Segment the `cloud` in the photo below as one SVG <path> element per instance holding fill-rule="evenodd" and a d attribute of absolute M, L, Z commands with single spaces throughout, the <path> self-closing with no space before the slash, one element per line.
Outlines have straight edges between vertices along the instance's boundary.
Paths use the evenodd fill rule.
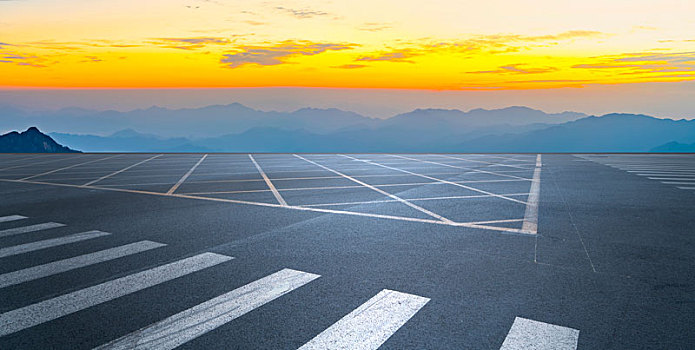
<path fill-rule="evenodd" d="M 559 69 L 551 67 L 525 68 L 526 64 L 512 64 L 504 66 L 500 66 L 499 69 L 493 70 L 481 71 L 477 71 L 465 72 L 471 74 L 503 74 L 507 73 L 512 74 L 535 74 L 548 73 L 553 72 Z"/>
<path fill-rule="evenodd" d="M 357 46 L 353 44 L 317 43 L 302 41 L 286 41 L 274 45 L 260 46 L 242 46 L 235 51 L 230 53 L 224 54 L 220 62 L 224 64 L 229 68 L 236 68 L 248 64 L 254 64 L 264 66 L 271 66 L 286 63 L 286 59 L 297 56 L 311 56 L 320 54 L 329 51 L 335 51 L 352 49 Z"/>
<path fill-rule="evenodd" d="M 393 27 L 391 25 L 387 23 L 372 22 L 368 22 L 361 25 L 363 26 L 358 27 L 359 30 L 365 31 L 376 32 L 390 29 Z"/>
<path fill-rule="evenodd" d="M 300 19 L 304 19 L 316 17 L 321 16 L 329 16 L 330 14 L 326 12 L 322 11 L 318 11 L 305 9 L 300 9 L 302 10 L 289 8 L 278 6 L 274 9 L 282 11 Z"/>
<path fill-rule="evenodd" d="M 586 63 L 573 65 L 572 68 L 579 69 L 602 70 L 621 70 L 620 75 L 630 75 L 660 73 L 668 73 L 691 72 L 695 71 L 695 52 L 659 53 L 647 52 L 649 53 L 632 53 L 615 56 L 606 56 L 595 58 L 600 62 L 594 63 Z M 668 76 L 659 76 L 663 78 Z"/>
<path fill-rule="evenodd" d="M 416 52 L 411 50 L 405 50 L 403 51 L 399 51 L 380 53 L 373 55 L 367 56 L 363 56 L 356 59 L 356 61 L 385 61 L 392 62 L 415 63 L 410 58 L 420 55 Z"/>
<path fill-rule="evenodd" d="M 345 69 L 356 69 L 368 67 L 367 65 L 359 64 L 345 64 L 343 65 L 337 66 L 333 66 L 330 68 Z"/>
<path fill-rule="evenodd" d="M 154 39 L 153 43 L 166 48 L 170 48 L 188 50 L 202 48 L 208 45 L 220 45 L 229 44 L 230 40 L 226 38 L 214 37 L 194 37 L 190 38 L 160 38 Z"/>

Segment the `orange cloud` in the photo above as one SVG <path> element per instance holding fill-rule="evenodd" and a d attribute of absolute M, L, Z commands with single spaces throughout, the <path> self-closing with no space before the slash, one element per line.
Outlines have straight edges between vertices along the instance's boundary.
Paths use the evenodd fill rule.
<path fill-rule="evenodd" d="M 356 44 L 316 43 L 304 41 L 300 42 L 286 41 L 275 45 L 259 46 L 242 46 L 235 51 L 224 55 L 220 62 L 229 68 L 234 68 L 249 64 L 254 64 L 262 66 L 271 66 L 286 63 L 286 59 L 296 56 L 311 56 L 320 54 L 329 51 L 336 51 L 352 49 L 356 47 Z"/>

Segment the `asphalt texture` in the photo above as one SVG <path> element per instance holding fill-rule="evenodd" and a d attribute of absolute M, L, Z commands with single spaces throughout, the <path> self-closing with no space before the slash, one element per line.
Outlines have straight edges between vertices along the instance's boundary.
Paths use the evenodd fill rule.
<path fill-rule="evenodd" d="M 218 297 L 263 290 L 254 283 L 285 269 L 306 273 L 304 282 L 280 288 L 270 282 L 267 292 L 279 294 L 262 302 L 243 302 L 236 306 L 249 309 L 189 338 L 181 334 L 198 322 L 210 326 L 212 318 L 194 317 L 172 332 L 180 349 L 295 349 L 324 341 L 329 329 L 336 329 L 342 340 L 369 332 L 387 332 L 357 348 L 404 349 L 483 349 L 522 348 L 525 340 L 543 348 L 559 348 L 552 334 L 565 336 L 566 348 L 591 349 L 695 349 L 695 155 L 603 155 L 515 154 L 509 155 L 257 154 L 1 154 L 0 159 L 0 252 L 14 252 L 18 247 L 94 230 L 107 233 L 98 237 L 29 251 L 0 255 L 0 349 L 90 349 L 145 330 L 149 326 Z M 387 294 L 405 298 L 392 306 L 381 305 L 369 311 L 370 327 L 350 332 L 360 322 L 342 319 L 376 296 Z M 182 268 L 156 269 L 189 258 L 205 260 L 207 265 Z M 135 252 L 122 247 L 118 256 L 94 253 L 144 241 L 151 243 Z M 111 297 L 100 301 L 91 294 L 102 283 Z M 403 322 L 385 331 L 380 319 L 399 318 Z M 65 225 L 35 230 L 21 228 L 51 222 Z M 159 281 L 150 276 L 175 274 Z M 131 281 L 137 273 L 148 277 Z M 549 332 L 550 338 L 534 333 Z"/>

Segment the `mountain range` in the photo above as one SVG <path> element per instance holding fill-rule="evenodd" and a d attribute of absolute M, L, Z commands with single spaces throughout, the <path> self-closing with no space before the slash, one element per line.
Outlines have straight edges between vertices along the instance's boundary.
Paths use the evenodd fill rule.
<path fill-rule="evenodd" d="M 236 103 L 234 104 L 175 110 L 157 107 L 126 112 L 85 110 L 72 108 L 49 112 L 28 112 L 8 107 L 0 108 L 1 127 L 23 128 L 27 125 L 39 125 L 42 129 L 51 131 L 50 136 L 60 143 L 79 150 L 93 152 L 651 152 L 695 152 L 695 121 L 664 119 L 632 114 L 613 114 L 594 116 L 573 112 L 551 114 L 525 107 L 510 107 L 496 110 L 474 109 L 466 112 L 453 109 L 419 109 L 385 119 L 376 119 L 336 109 L 305 108 L 292 112 L 268 112 L 255 110 Z"/>
<path fill-rule="evenodd" d="M 23 132 L 18 132 L 14 131 L 0 136 L 0 153 L 71 153 L 78 152 L 55 142 L 50 136 L 44 134 L 34 127 L 32 127 Z"/>

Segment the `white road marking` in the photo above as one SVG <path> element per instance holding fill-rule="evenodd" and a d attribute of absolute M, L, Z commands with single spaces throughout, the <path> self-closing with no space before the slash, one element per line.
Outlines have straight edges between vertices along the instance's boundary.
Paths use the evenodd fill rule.
<path fill-rule="evenodd" d="M 499 166 L 516 168 L 521 169 L 528 170 L 532 170 L 532 168 L 524 167 L 517 165 L 503 164 L 484 161 L 468 159 L 458 157 L 454 157 L 449 155 L 441 154 L 436 154 L 436 156 L 445 157 L 447 158 L 470 162 L 480 163 Z"/>
<path fill-rule="evenodd" d="M 123 257 L 157 248 L 165 246 L 165 244 L 148 241 L 141 241 L 135 243 L 99 251 L 92 253 L 74 257 L 7 273 L 0 275 L 0 288 L 6 287 L 76 269 Z"/>
<path fill-rule="evenodd" d="M 79 166 L 88 164 L 109 159 L 116 157 L 122 156 L 122 154 L 118 155 L 114 155 L 107 157 L 94 160 L 81 163 L 61 168 L 49 171 L 42 173 L 29 176 L 21 179 L 22 180 L 28 180 L 34 178 L 43 176 L 64 170 L 72 168 Z"/>
<path fill-rule="evenodd" d="M 287 206 L 287 204 L 283 197 L 280 194 L 269 178 L 251 154 L 248 154 L 248 156 L 262 177 L 268 187 L 280 205 Z"/>
<path fill-rule="evenodd" d="M 35 251 L 82 241 L 109 235 L 110 233 L 98 231 L 88 231 L 57 238 L 28 243 L 4 248 L 0 248 L 0 258 L 22 254 Z"/>
<path fill-rule="evenodd" d="M 19 215 L 9 215 L 11 216 L 6 216 L 0 217 L 0 223 L 8 222 L 13 221 L 24 219 L 28 218 L 27 217 Z"/>
<path fill-rule="evenodd" d="M 310 160 L 295 154 L 294 156 L 329 171 L 361 185 L 395 200 L 404 204 L 410 207 L 449 224 L 454 222 L 440 215 L 421 207 L 407 201 L 397 196 L 382 190 L 378 188 L 359 180 L 332 169 Z"/>
<path fill-rule="evenodd" d="M 167 194 L 172 195 L 179 187 L 195 170 L 205 159 L 208 155 L 209 154 L 204 154 L 200 159 L 185 175 L 180 178 L 178 182 L 167 191 Z"/>
<path fill-rule="evenodd" d="M 47 222 L 49 223 L 44 223 L 14 228 L 2 230 L 0 230 L 0 237 L 12 236 L 13 235 L 28 233 L 37 231 L 50 229 L 65 226 L 64 224 L 52 222 Z"/>
<path fill-rule="evenodd" d="M 167 318 L 163 320 L 96 348 L 100 350 L 133 349 L 145 349 L 166 350 L 173 349 L 247 313 L 300 287 L 320 277 L 319 275 L 288 269 L 284 269 L 273 274 L 248 284 Z"/>
<path fill-rule="evenodd" d="M 8 335 L 79 311 L 165 282 L 231 260 L 231 257 L 213 253 L 205 253 L 130 275 L 46 300 L 1 314 L 0 315 L 0 336 Z"/>
<path fill-rule="evenodd" d="M 525 212 L 524 219 L 522 226 L 522 230 L 532 234 L 536 234 L 538 227 L 538 209 L 540 194 L 540 178 L 542 165 L 541 158 L 541 154 L 538 154 L 536 160 L 536 168 L 535 168 L 529 196 L 527 199 L 527 204 Z"/>
<path fill-rule="evenodd" d="M 39 181 L 24 181 L 8 179 L 0 179 L 3 182 L 26 183 L 52 186 L 76 188 L 110 191 L 126 193 L 141 194 L 157 196 L 170 196 L 189 199 L 219 202 L 277 208 L 283 208 L 295 210 L 335 214 L 366 217 L 404 221 L 464 227 L 490 230 L 511 233 L 529 235 L 519 229 L 462 223 L 451 222 L 396 216 L 336 210 L 289 205 L 285 207 L 278 204 L 230 199 L 179 194 L 175 194 L 169 195 L 165 193 L 148 191 L 117 188 L 110 187 L 88 186 L 45 182 Z M 495 194 L 494 197 L 500 196 Z"/>
<path fill-rule="evenodd" d="M 46 161 L 38 162 L 34 162 L 27 164 L 22 164 L 4 168 L 0 169 L 0 172 L 16 168 L 20 168 L 35 165 L 45 164 L 67 160 L 69 160 L 69 157 L 63 157 L 65 158 L 53 159 Z M 76 158 L 81 158 L 87 156 L 87 154 L 83 154 L 81 155 L 74 157 Z"/>
<path fill-rule="evenodd" d="M 472 191 L 487 194 L 499 198 L 526 205 L 527 203 L 523 201 L 482 190 L 454 182 L 433 177 L 426 175 L 421 174 L 398 168 L 388 166 L 368 160 L 360 159 L 346 155 L 341 155 L 354 160 L 397 171 L 425 178 L 436 181 L 444 182 L 455 186 L 467 189 Z"/>
<path fill-rule="evenodd" d="M 673 181 L 695 181 L 695 178 L 693 177 L 648 177 L 646 178 L 654 180 Z"/>
<path fill-rule="evenodd" d="M 304 207 L 312 207 L 335 206 L 354 205 L 384 203 L 396 202 L 398 201 L 385 199 L 385 200 L 362 201 L 346 202 L 330 203 L 326 203 L 306 205 L 301 205 Z M 453 196 L 430 197 L 416 198 L 403 198 L 411 202 L 416 201 L 446 200 L 455 199 L 464 199 L 481 198 L 494 197 L 490 195 L 481 194 L 481 195 Z M 505 196 L 528 196 L 530 193 L 512 193 L 510 194 L 502 194 Z"/>
<path fill-rule="evenodd" d="M 679 189 L 688 190 L 695 190 L 695 187 L 678 187 Z"/>
<path fill-rule="evenodd" d="M 159 157 L 163 155 L 161 154 L 154 156 L 145 160 L 139 162 L 117 171 L 107 175 L 101 177 L 95 180 L 85 183 L 84 186 L 89 186 L 100 181 L 108 178 L 128 170 L 132 168 L 147 162 L 151 160 Z"/>
<path fill-rule="evenodd" d="M 518 317 L 517 316 L 514 322 L 500 349 L 501 350 L 576 350 L 579 336 L 579 330 L 574 329 Z"/>
<path fill-rule="evenodd" d="M 513 175 L 503 174 L 493 172 L 480 169 L 471 168 L 452 165 L 450 164 L 431 161 L 408 157 L 397 155 L 392 156 L 414 161 L 432 164 L 453 168 L 461 169 L 467 171 L 460 175 L 472 173 L 482 173 L 497 176 L 513 178 L 521 180 L 531 181 L 531 179 L 526 178 Z"/>
<path fill-rule="evenodd" d="M 302 346 L 299 350 L 325 349 L 374 350 L 378 348 L 421 309 L 431 299 L 423 297 L 384 289 L 376 295 Z"/>
<path fill-rule="evenodd" d="M 666 181 L 662 181 L 663 184 L 676 185 L 695 185 L 695 180 L 688 182 Z"/>

